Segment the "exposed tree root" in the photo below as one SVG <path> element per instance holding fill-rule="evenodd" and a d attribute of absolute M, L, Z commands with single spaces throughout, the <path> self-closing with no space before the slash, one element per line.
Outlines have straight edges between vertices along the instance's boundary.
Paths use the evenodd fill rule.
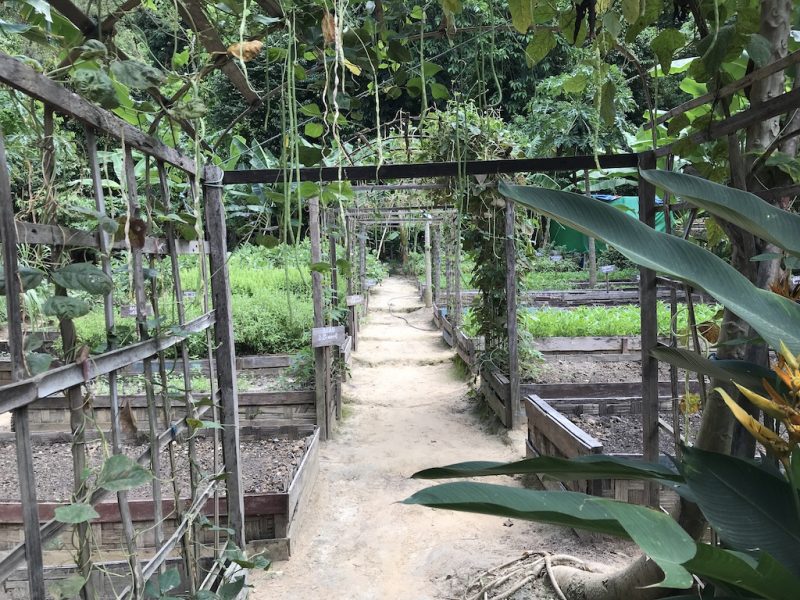
<path fill-rule="evenodd" d="M 573 556 L 562 554 L 551 555 L 545 552 L 525 552 L 521 557 L 490 569 L 478 575 L 468 586 L 463 596 L 463 600 L 505 600 L 510 598 L 528 584 L 535 584 L 536 580 L 546 574 L 552 588 L 559 600 L 568 600 L 560 586 L 556 572 L 556 567 L 563 567 L 578 572 L 588 573 L 593 571 L 587 563 Z"/>

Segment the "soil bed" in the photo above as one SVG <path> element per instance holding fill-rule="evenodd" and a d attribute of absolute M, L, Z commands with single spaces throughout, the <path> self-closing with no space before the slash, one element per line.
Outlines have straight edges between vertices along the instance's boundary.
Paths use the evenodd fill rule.
<path fill-rule="evenodd" d="M 255 441 L 244 441 L 240 442 L 242 473 L 245 493 L 286 492 L 313 436 L 297 440 L 288 440 L 275 438 Z M 71 444 L 67 443 L 33 444 L 33 459 L 36 476 L 37 498 L 41 501 L 55 501 L 68 500 L 71 494 L 73 483 Z M 14 443 L 0 443 L 0 501 L 19 501 L 19 490 L 16 463 L 16 451 Z M 184 498 L 189 496 L 189 466 L 187 445 L 176 446 L 176 467 L 181 494 Z M 196 444 L 196 460 L 202 474 L 209 474 L 213 469 L 213 440 L 199 437 Z M 101 442 L 88 442 L 87 448 L 89 467 L 96 473 L 103 461 L 103 450 Z M 172 498 L 172 486 L 169 476 L 169 453 L 165 451 L 161 456 L 161 470 L 162 492 L 165 498 Z M 152 495 L 152 485 L 146 485 L 129 491 L 130 499 L 149 499 Z M 126 444 L 121 448 L 126 455 L 136 457 L 146 450 L 146 445 Z"/>
<path fill-rule="evenodd" d="M 613 415 L 601 416 L 584 414 L 582 415 L 565 415 L 575 424 L 602 443 L 604 454 L 642 454 L 642 420 L 641 415 Z M 675 456 L 674 440 L 671 434 L 661 430 L 659 438 L 660 449 L 661 453 Z M 690 416 L 690 439 L 694 439 L 700 424 L 700 414 Z M 661 417 L 671 425 L 671 413 L 662 411 Z M 684 433 L 684 420 L 681 416 L 681 433 Z"/>
<path fill-rule="evenodd" d="M 529 383 L 598 383 L 631 382 L 641 381 L 641 361 L 637 360 L 623 361 L 601 361 L 579 358 L 575 359 L 561 357 L 557 358 L 547 358 L 541 368 L 541 372 Z M 659 366 L 659 380 L 664 381 L 669 381 L 669 365 L 662 363 Z M 682 377 L 682 371 L 678 375 Z"/>

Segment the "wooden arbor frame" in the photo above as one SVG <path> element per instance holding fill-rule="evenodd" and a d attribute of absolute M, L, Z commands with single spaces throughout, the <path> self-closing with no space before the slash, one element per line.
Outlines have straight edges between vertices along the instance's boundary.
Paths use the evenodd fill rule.
<path fill-rule="evenodd" d="M 101 487 L 85 498 L 83 472 L 86 465 L 84 427 L 88 414 L 81 386 L 98 376 L 108 376 L 111 401 L 111 445 L 114 456 L 123 452 L 117 374 L 127 366 L 142 361 L 146 379 L 152 381 L 155 365 L 162 380 L 166 382 L 165 349 L 176 348 L 182 355 L 185 389 L 182 408 L 187 415 L 180 419 L 173 415 L 165 384 L 160 393 L 168 428 L 160 431 L 153 386 L 147 385 L 151 442 L 136 461 L 160 473 L 161 452 L 174 453 L 174 443 L 186 438 L 192 464 L 195 456 L 191 419 L 212 419 L 221 430 L 222 459 L 215 460 L 225 478 L 227 526 L 232 532 L 228 537 L 241 548 L 245 548 L 243 490 L 240 461 L 237 388 L 226 245 L 225 216 L 222 200 L 222 171 L 214 166 L 199 167 L 191 158 L 149 136 L 5 54 L 0 54 L 0 82 L 44 104 L 45 145 L 43 152 L 44 183 L 53 182 L 55 157 L 52 141 L 55 114 L 82 124 L 97 214 L 106 216 L 104 190 L 97 152 L 97 135 L 122 141 L 128 213 L 136 217 L 143 211 L 136 185 L 134 151 L 141 153 L 157 170 L 159 181 L 155 194 L 165 206 L 170 207 L 169 167 L 179 174 L 194 196 L 200 179 L 205 206 L 204 226 L 206 239 L 192 244 L 180 243 L 173 228 L 167 226 L 165 239 L 146 237 L 141 245 L 130 243 L 132 277 L 139 342 L 116 349 L 110 336 L 108 351 L 83 361 L 78 360 L 29 378 L 27 374 L 20 311 L 21 282 L 16 275 L 18 244 L 45 244 L 59 251 L 77 247 L 98 249 L 105 274 L 111 276 L 110 254 L 117 246 L 107 233 L 81 231 L 16 221 L 4 142 L 0 133 L 0 235 L 2 239 L 12 376 L 12 384 L 0 387 L 0 412 L 14 412 L 17 458 L 24 523 L 24 541 L 0 560 L 0 583 L 25 561 L 31 599 L 46 598 L 42 548 L 67 526 L 54 518 L 40 527 L 27 406 L 40 399 L 63 392 L 70 401 L 76 501 L 94 505 L 110 493 Z M 219 516 L 220 479 L 200 480 L 195 468 L 190 469 L 191 499 L 180 498 L 177 486 L 172 514 L 162 514 L 161 479 L 153 478 L 155 554 L 142 565 L 125 491 L 116 494 L 131 575 L 119 597 L 142 598 L 146 580 L 159 571 L 179 543 L 190 587 L 193 591 L 213 582 L 219 571 L 203 579 L 196 561 L 200 555 L 195 520 L 208 501 L 213 502 Z M 152 286 L 148 297 L 144 269 L 146 256 L 170 257 L 180 332 L 159 331 L 151 338 L 147 324 L 150 311 L 159 315 L 158 294 Z M 209 362 L 214 363 L 211 405 L 196 406 L 192 396 L 186 336 L 205 332 Z M 204 314 L 190 321 L 185 316 L 178 256 L 188 253 L 201 255 Z M 96 597 L 88 524 L 78 523 L 78 568 L 87 580 L 82 592 L 84 599 Z M 60 323 L 66 353 L 75 351 L 75 330 L 71 319 L 63 318 Z M 113 291 L 104 296 L 106 330 L 113 333 L 114 321 Z M 176 519 L 176 531 L 166 538 L 162 523 L 165 518 Z M 215 534 L 214 557 L 222 558 L 224 546 Z M 57 288 L 57 296 L 67 292 Z"/>

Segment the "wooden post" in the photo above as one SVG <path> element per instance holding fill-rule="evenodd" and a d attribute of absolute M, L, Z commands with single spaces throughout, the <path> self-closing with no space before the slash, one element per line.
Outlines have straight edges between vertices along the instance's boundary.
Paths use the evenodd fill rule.
<path fill-rule="evenodd" d="M 8 341 L 11 365 L 11 382 L 24 379 L 25 375 L 20 293 L 21 289 L 18 273 L 17 250 L 17 235 L 14 222 L 15 216 L 3 135 L 0 131 L 0 235 L 2 240 L 6 291 L 6 309 L 8 320 Z M 15 410 L 13 414 L 15 428 L 17 463 L 24 527 L 25 554 L 30 598 L 45 598 L 45 590 L 41 539 L 31 438 L 27 405 Z"/>
<path fill-rule="evenodd" d="M 244 508 L 244 491 L 242 485 L 239 428 L 238 396 L 231 294 L 227 259 L 226 218 L 222 198 L 222 169 L 212 165 L 206 165 L 204 169 L 203 192 L 205 203 L 206 231 L 209 247 L 209 257 L 211 276 L 211 288 L 215 319 L 214 333 L 215 343 L 215 359 L 221 408 L 222 444 L 224 465 L 226 474 L 227 527 L 234 531 L 233 540 L 241 549 L 245 549 Z"/>
<path fill-rule="evenodd" d="M 331 302 L 333 311 L 337 311 L 340 304 L 339 299 L 337 258 L 336 237 L 332 230 L 332 221 L 335 222 L 335 214 L 332 210 L 326 213 L 326 221 L 325 225 L 328 235 L 329 253 L 329 260 L 331 268 Z M 342 407 L 341 400 L 341 377 L 339 377 L 335 385 L 331 383 L 332 377 L 332 372 L 330 372 L 327 379 L 334 394 L 334 398 L 337 420 L 341 418 L 341 411 Z M 340 348 L 334 347 L 332 351 L 332 359 L 342 366 Z M 338 324 L 333 322 L 329 324 Z"/>
<path fill-rule="evenodd" d="M 450 315 L 454 309 L 453 261 L 453 231 L 455 227 L 454 220 L 452 220 L 449 225 L 446 237 L 445 250 L 446 291 L 446 300 L 445 304 L 448 312 L 448 320 L 450 319 Z"/>
<path fill-rule="evenodd" d="M 515 218 L 515 204 L 507 199 L 505 214 L 505 243 L 506 265 L 506 291 L 508 348 L 509 404 L 507 408 L 507 422 L 509 428 L 514 428 L 520 420 L 520 385 L 518 351 L 517 322 L 517 294 L 516 269 Z"/>
<path fill-rule="evenodd" d="M 354 231 L 353 222 L 350 217 L 346 217 L 345 227 L 346 233 L 346 246 L 347 260 L 350 267 L 350 271 L 347 277 L 347 295 L 353 295 L 355 290 L 354 283 L 354 248 L 353 239 Z M 355 306 L 351 306 L 347 308 L 348 314 L 347 330 L 352 338 L 352 351 L 357 351 L 358 337 L 356 329 L 355 316 Z"/>
<path fill-rule="evenodd" d="M 461 221 L 460 216 L 456 214 L 454 226 L 454 254 L 453 258 L 454 296 L 454 310 L 450 321 L 454 327 L 460 326 L 462 319 L 461 279 L 461 263 L 460 259 L 461 253 L 461 228 L 460 230 Z"/>
<path fill-rule="evenodd" d="M 657 301 L 656 271 L 640 268 L 641 353 L 642 371 L 642 405 L 643 459 L 649 462 L 657 462 L 659 457 L 659 431 L 658 362 L 650 353 L 658 344 Z M 655 199 L 655 187 L 640 176 L 639 183 L 639 220 L 650 227 L 654 227 L 656 210 Z M 659 501 L 659 491 L 657 485 L 648 481 L 645 485 L 645 504 L 657 508 Z M 654 169 L 657 164 L 653 152 L 639 153 L 639 170 Z"/>
<path fill-rule="evenodd" d="M 317 422 L 320 429 L 320 440 L 327 440 L 330 430 L 328 419 L 327 398 L 327 357 L 326 348 L 314 348 L 315 366 L 315 398 Z M 311 247 L 311 263 L 318 263 L 322 262 L 321 246 L 319 203 L 319 197 L 313 197 L 308 200 L 309 216 L 309 231 Z M 311 275 L 312 283 L 312 295 L 314 311 L 314 327 L 324 327 L 324 304 L 321 272 L 313 271 Z"/>
<path fill-rule="evenodd" d="M 431 245 L 431 227 L 430 222 L 425 222 L 425 244 L 424 249 L 425 271 L 425 281 L 424 302 L 426 307 L 429 308 L 432 306 L 432 268 Z"/>
<path fill-rule="evenodd" d="M 369 294 L 366 288 L 366 243 L 367 233 L 365 225 L 361 225 L 359 231 L 359 293 L 364 296 L 364 315 L 368 310 Z M 356 317 L 355 322 L 356 329 L 359 329 L 359 306 L 355 306 L 354 309 Z"/>
<path fill-rule="evenodd" d="M 596 241 L 594 237 L 588 237 L 588 251 L 589 273 L 589 288 L 593 288 L 596 287 L 597 281 L 597 266 Z M 589 175 L 589 170 L 584 171 L 585 194 L 590 197 L 591 191 Z"/>
<path fill-rule="evenodd" d="M 437 223 L 433 230 L 432 255 L 432 283 L 433 303 L 439 304 L 441 292 L 441 224 Z"/>

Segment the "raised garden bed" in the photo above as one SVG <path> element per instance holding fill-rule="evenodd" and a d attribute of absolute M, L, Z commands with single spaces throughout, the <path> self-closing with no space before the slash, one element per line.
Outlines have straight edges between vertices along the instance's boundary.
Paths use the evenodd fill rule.
<path fill-rule="evenodd" d="M 271 439 L 245 440 L 241 442 L 243 479 L 245 494 L 245 531 L 248 544 L 259 550 L 267 550 L 273 559 L 287 559 L 301 526 L 303 507 L 310 496 L 319 469 L 319 432 L 316 428 L 300 439 Z M 47 444 L 34 448 L 34 460 L 37 477 L 40 520 L 44 523 L 53 517 L 54 510 L 68 498 L 72 483 L 72 467 L 68 444 Z M 13 444 L 4 444 L 0 450 L 5 475 L 0 484 L 0 545 L 0 554 L 4 554 L 23 540 L 22 506 L 17 497 L 16 471 L 13 467 L 15 449 Z M 91 522 L 96 546 L 104 552 L 118 551 L 123 547 L 122 530 L 117 502 L 109 498 L 94 506 L 101 517 Z M 140 548 L 152 548 L 154 541 L 152 532 L 154 508 L 151 496 L 151 487 L 147 485 L 129 492 L 130 506 Z M 202 470 L 211 470 L 211 443 L 206 440 L 199 440 L 197 453 Z M 181 456 L 177 466 L 185 476 L 178 482 L 184 499 L 188 490 L 188 465 L 186 456 Z M 59 537 L 61 547 L 71 548 L 72 530 L 67 527 Z M 209 498 L 203 509 L 203 515 L 210 519 L 214 516 L 214 500 Z M 165 499 L 162 503 L 163 514 L 169 516 L 174 510 L 174 501 Z M 63 563 L 63 555 L 58 542 L 49 549 L 54 552 L 53 559 Z M 164 524 L 165 535 L 170 535 L 177 523 L 174 519 L 166 518 Z M 172 488 L 168 480 L 164 480 L 162 487 L 164 498 L 172 498 Z M 201 535 L 210 543 L 215 533 L 201 528 Z M 125 446 L 125 451 L 134 455 L 144 447 Z M 225 518 L 224 496 L 219 503 L 223 527 Z M 95 453 L 93 463 L 101 460 Z"/>
<path fill-rule="evenodd" d="M 442 332 L 442 336 L 444 340 L 449 346 L 454 347 L 461 358 L 473 373 L 477 373 L 480 365 L 480 356 L 484 349 L 484 340 L 482 336 L 474 337 L 469 336 L 459 327 L 454 327 L 447 317 L 446 308 L 434 305 L 433 310 L 433 319 L 434 323 Z"/>
<path fill-rule="evenodd" d="M 641 450 L 621 452 L 616 452 L 612 444 L 608 447 L 587 432 L 560 411 L 541 398 L 535 395 L 525 395 L 522 400 L 528 419 L 526 446 L 526 456 L 551 456 L 565 458 L 594 454 L 605 454 L 630 458 L 642 458 Z M 610 478 L 594 480 L 555 481 L 543 475 L 539 480 L 548 489 L 564 489 L 636 504 L 644 504 L 644 482 Z M 670 490 L 661 489 L 661 506 L 672 507 L 677 501 L 677 496 Z M 668 464 L 669 459 L 664 453 L 661 460 Z"/>

